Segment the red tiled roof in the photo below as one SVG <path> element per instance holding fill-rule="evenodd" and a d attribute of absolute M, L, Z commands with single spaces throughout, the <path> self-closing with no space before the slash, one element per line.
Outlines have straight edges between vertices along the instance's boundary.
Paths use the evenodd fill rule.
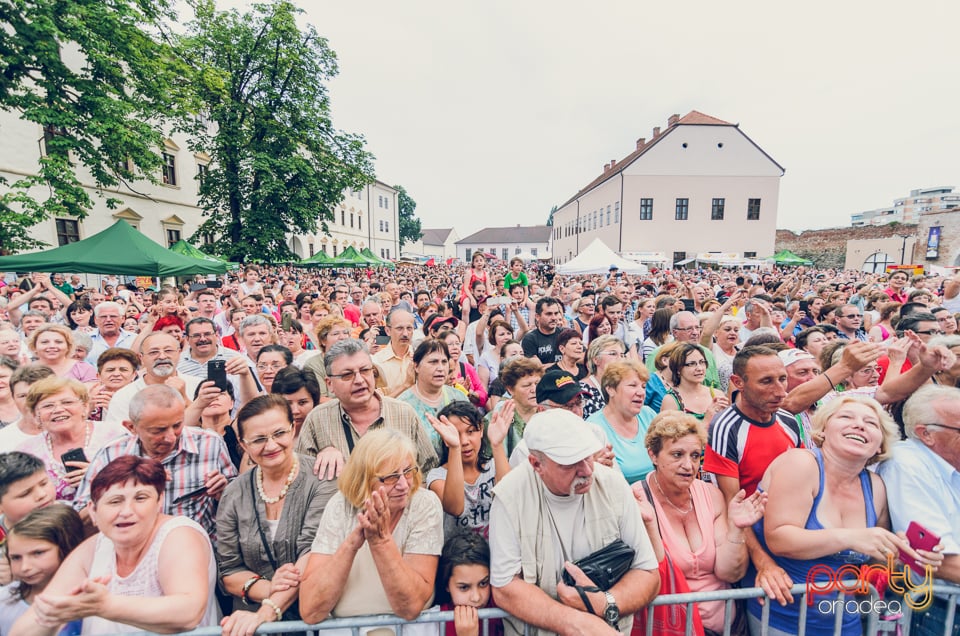
<path fill-rule="evenodd" d="M 678 124 L 693 125 L 732 125 L 734 124 L 718 119 L 695 110 L 693 110 L 678 121 Z"/>

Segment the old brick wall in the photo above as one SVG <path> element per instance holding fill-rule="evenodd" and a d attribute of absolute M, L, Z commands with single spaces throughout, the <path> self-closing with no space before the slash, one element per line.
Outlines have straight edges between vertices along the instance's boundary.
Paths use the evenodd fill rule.
<path fill-rule="evenodd" d="M 897 223 L 892 223 L 887 225 L 875 226 L 849 227 L 809 230 L 798 233 L 788 230 L 776 230 L 776 250 L 788 249 L 798 255 L 814 262 L 815 266 L 825 268 L 843 268 L 846 254 L 846 244 L 848 240 L 857 239 L 884 238 L 895 236 L 917 236 L 917 225 L 909 225 Z M 906 262 L 915 262 L 911 254 L 907 254 Z"/>

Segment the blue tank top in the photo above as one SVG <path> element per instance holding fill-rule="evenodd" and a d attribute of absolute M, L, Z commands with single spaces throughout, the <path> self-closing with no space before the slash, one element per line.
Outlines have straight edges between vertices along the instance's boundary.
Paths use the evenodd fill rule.
<path fill-rule="evenodd" d="M 869 561 L 870 557 L 852 550 L 847 550 L 815 559 L 803 560 L 774 555 L 769 550 L 764 537 L 764 520 L 762 518 L 752 526 L 760 545 L 791 578 L 795 584 L 805 582 L 809 571 L 814 565 L 823 564 L 835 570 L 844 565 L 861 565 Z M 796 596 L 794 603 L 784 607 L 774 601 L 770 603 L 770 626 L 775 629 L 797 634 L 801 599 Z M 820 611 L 820 600 L 833 600 L 833 596 L 815 596 L 813 605 L 807 608 L 806 635 L 832 635 L 835 616 L 832 612 L 826 613 Z M 819 473 L 819 487 L 804 529 L 817 530 L 825 529 L 816 515 L 824 490 L 823 458 L 819 448 L 807 449 L 816 457 Z M 859 475 L 865 504 L 867 528 L 876 526 L 877 518 L 874 506 L 871 476 L 865 468 Z M 841 632 L 845 636 L 855 636 L 861 633 L 860 614 L 845 612 Z M 751 562 L 744 580 L 744 586 L 750 587 L 755 585 L 756 571 Z M 762 608 L 756 599 L 748 599 L 748 610 L 756 617 L 760 617 Z M 817 580 L 827 580 L 826 575 L 814 577 Z"/>

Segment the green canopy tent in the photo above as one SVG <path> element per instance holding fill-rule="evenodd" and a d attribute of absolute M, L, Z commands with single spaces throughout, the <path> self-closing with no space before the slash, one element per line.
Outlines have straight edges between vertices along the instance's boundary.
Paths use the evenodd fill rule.
<path fill-rule="evenodd" d="M 238 268 L 239 264 L 234 264 L 212 255 L 207 254 L 185 240 L 181 239 L 172 245 L 169 250 L 176 253 L 196 259 L 217 263 L 224 263 L 234 269 Z"/>
<path fill-rule="evenodd" d="M 776 265 L 797 266 L 808 266 L 813 264 L 813 262 L 798 256 L 789 250 L 785 249 L 776 253 L 771 259 Z"/>
<path fill-rule="evenodd" d="M 29 271 L 50 272 L 67 271 L 96 274 L 110 274 L 159 277 L 225 273 L 229 267 L 226 263 L 201 260 L 170 251 L 133 228 L 125 220 L 119 220 L 110 227 L 83 240 L 45 251 L 14 256 L 0 257 L 0 271 Z"/>
<path fill-rule="evenodd" d="M 360 251 L 360 254 L 364 256 L 368 259 L 372 261 L 378 266 L 386 267 L 391 269 L 395 269 L 396 265 L 392 262 L 381 258 L 376 256 L 367 246 Z"/>
<path fill-rule="evenodd" d="M 335 266 L 342 267 L 363 267 L 377 264 L 361 254 L 352 246 L 348 246 L 341 254 L 332 261 Z"/>
<path fill-rule="evenodd" d="M 334 258 L 331 257 L 321 250 L 313 256 L 303 260 L 292 263 L 293 267 L 298 267 L 309 268 L 313 267 L 320 268 L 332 268 L 338 265 Z"/>

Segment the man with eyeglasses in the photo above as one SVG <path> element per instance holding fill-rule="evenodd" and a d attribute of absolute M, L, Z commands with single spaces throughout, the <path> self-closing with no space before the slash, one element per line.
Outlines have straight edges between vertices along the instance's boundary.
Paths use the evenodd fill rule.
<path fill-rule="evenodd" d="M 836 325 L 839 331 L 839 338 L 843 340 L 854 340 L 865 342 L 869 340 L 867 333 L 862 328 L 862 313 L 856 305 L 850 304 L 845 304 L 838 308 L 835 313 L 837 320 Z"/>
<path fill-rule="evenodd" d="M 219 344 L 213 321 L 202 316 L 186 322 L 185 331 L 188 347 L 181 355 L 177 368 L 179 374 L 198 377 L 204 380 L 208 377 L 208 363 L 212 360 L 224 360 L 228 380 L 233 386 L 235 395 L 239 396 L 237 408 L 262 392 L 262 389 L 248 359 L 240 353 Z"/>
<path fill-rule="evenodd" d="M 172 387 L 161 384 L 143 388 L 129 401 L 129 412 L 122 425 L 131 433 L 103 447 L 91 460 L 73 503 L 75 509 L 82 512 L 90 501 L 90 485 L 95 476 L 112 460 L 123 455 L 133 455 L 155 459 L 163 464 L 168 476 L 164 493 L 164 514 L 185 516 L 199 523 L 215 542 L 216 532 L 216 504 L 227 485 L 237 474 L 223 438 L 215 432 L 192 426 L 185 426 L 185 401 L 181 393 Z"/>
<path fill-rule="evenodd" d="M 369 431 L 382 427 L 393 428 L 410 437 L 417 449 L 417 460 L 424 475 L 439 462 L 429 437 L 412 406 L 393 398 L 381 396 L 376 390 L 376 368 L 365 344 L 361 340 L 347 339 L 335 343 L 325 355 L 326 386 L 335 399 L 322 403 L 308 415 L 303 425 L 296 449 L 298 453 L 316 457 L 314 472 L 320 479 L 332 479 L 338 476 L 358 440 Z"/>
<path fill-rule="evenodd" d="M 130 419 L 130 405 L 135 395 L 146 387 L 156 385 L 166 385 L 178 391 L 181 395 L 185 404 L 189 404 L 203 378 L 189 375 L 180 375 L 177 370 L 180 356 L 179 340 L 162 332 L 151 332 L 140 343 L 140 357 L 143 373 L 140 378 L 120 389 L 111 398 L 104 421 L 121 423 Z"/>
<path fill-rule="evenodd" d="M 388 314 L 386 331 L 390 338 L 390 343 L 373 356 L 373 360 L 382 374 L 386 385 L 385 394 L 392 397 L 397 396 L 413 384 L 413 352 L 412 341 L 415 331 L 413 314 L 403 309 L 395 309 Z"/>
<path fill-rule="evenodd" d="M 930 311 L 936 318 L 941 329 L 947 335 L 955 335 L 958 331 L 958 323 L 952 312 L 945 307 L 936 307 Z"/>
<path fill-rule="evenodd" d="M 925 345 L 932 337 L 944 335 L 935 316 L 929 312 L 917 311 L 901 317 L 896 328 L 896 336 L 901 337 L 908 331 L 913 331 Z M 911 349 L 901 368 L 901 374 L 910 370 L 919 360 L 919 352 Z M 890 361 L 888 356 L 884 355 L 877 360 L 880 371 L 880 383 L 883 383 Z"/>
<path fill-rule="evenodd" d="M 698 346 L 708 364 L 706 375 L 704 381 L 705 385 L 716 389 L 720 388 L 719 375 L 714 357 L 710 349 L 700 344 L 701 326 L 699 319 L 694 313 L 687 311 L 681 311 L 672 315 L 670 319 L 670 329 L 675 341 L 686 342 Z M 655 362 L 659 356 L 660 346 L 653 353 L 647 357 L 646 365 L 651 374 L 656 373 Z"/>
<path fill-rule="evenodd" d="M 943 385 L 927 385 L 917 390 L 904 406 L 902 414 L 907 439 L 894 445 L 891 458 L 880 463 L 877 472 L 884 480 L 892 530 L 904 533 L 911 522 L 918 522 L 931 534 L 940 538 L 944 559 L 936 573 L 935 583 L 960 584 L 960 535 L 957 524 L 960 517 L 960 389 Z M 912 613 L 911 634 L 957 634 L 957 625 L 950 631 L 945 631 L 946 616 L 954 599 L 936 596 L 928 610 Z"/>

